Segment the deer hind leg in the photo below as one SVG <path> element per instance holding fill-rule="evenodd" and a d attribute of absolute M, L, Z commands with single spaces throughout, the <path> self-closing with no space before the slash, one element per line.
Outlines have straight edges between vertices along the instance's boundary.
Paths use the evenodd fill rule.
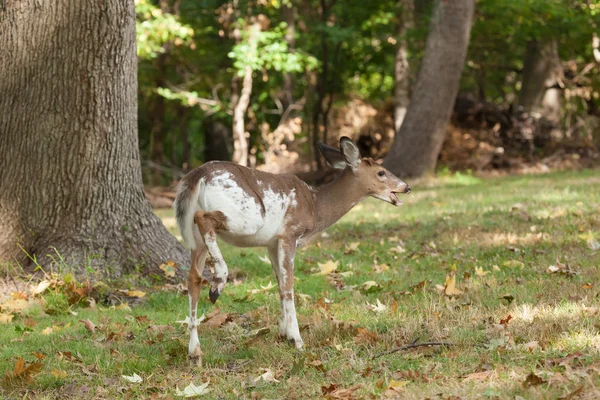
<path fill-rule="evenodd" d="M 283 289 L 283 284 L 281 276 L 282 275 L 278 258 L 278 244 L 268 247 L 269 258 L 271 262 L 277 281 L 280 298 L 280 312 L 279 335 L 282 337 L 287 338 L 287 320 L 285 315 L 285 311 L 283 299 L 284 298 Z"/>
<path fill-rule="evenodd" d="M 284 332 L 286 337 L 294 343 L 297 349 L 303 349 L 303 341 L 300 335 L 294 300 L 294 261 L 296 249 L 294 240 L 279 239 L 276 248 L 277 254 L 276 258 L 277 264 L 273 266 L 280 274 L 275 273 L 278 278 L 280 298 L 282 313 L 282 318 L 280 326 L 280 333 Z"/>
<path fill-rule="evenodd" d="M 224 260 L 216 240 L 218 232 L 227 230 L 227 217 L 220 211 L 205 212 L 201 210 L 194 213 L 194 221 L 198 228 L 214 264 L 215 273 L 214 273 L 209 294 L 210 301 L 214 304 L 224 288 L 228 277 L 228 270 L 227 265 Z"/>
<path fill-rule="evenodd" d="M 196 241 L 196 249 L 192 251 L 191 257 L 192 263 L 188 277 L 188 292 L 190 311 L 190 320 L 189 324 L 190 338 L 188 349 L 188 354 L 191 361 L 198 366 L 202 366 L 201 355 L 202 354 L 198 337 L 197 326 L 197 306 L 201 287 L 202 275 L 207 255 L 207 251 L 206 247 L 202 241 Z"/>

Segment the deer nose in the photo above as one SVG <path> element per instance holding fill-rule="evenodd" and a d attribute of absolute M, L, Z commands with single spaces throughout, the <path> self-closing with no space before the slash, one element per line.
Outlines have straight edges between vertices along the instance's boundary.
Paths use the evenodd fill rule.
<path fill-rule="evenodd" d="M 411 192 L 411 188 L 407 185 L 406 184 L 406 188 L 404 192 L 405 194 L 409 194 Z"/>

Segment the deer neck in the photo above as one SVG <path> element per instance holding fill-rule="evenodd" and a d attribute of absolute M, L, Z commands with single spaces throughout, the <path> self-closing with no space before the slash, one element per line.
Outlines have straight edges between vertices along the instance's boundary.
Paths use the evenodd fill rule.
<path fill-rule="evenodd" d="M 321 232 L 336 222 L 367 196 L 366 192 L 361 186 L 358 179 L 348 167 L 334 180 L 328 184 L 321 187 L 317 190 L 315 203 L 317 214 L 317 231 Z"/>

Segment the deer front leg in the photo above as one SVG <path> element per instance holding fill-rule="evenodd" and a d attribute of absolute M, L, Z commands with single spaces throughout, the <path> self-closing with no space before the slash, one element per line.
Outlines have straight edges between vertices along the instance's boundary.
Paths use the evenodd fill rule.
<path fill-rule="evenodd" d="M 209 299 L 214 304 L 224 288 L 227 281 L 228 273 L 228 269 L 217 243 L 216 237 L 218 231 L 222 231 L 227 229 L 227 220 L 223 213 L 219 211 L 210 212 L 198 211 L 194 215 L 194 220 L 201 234 L 207 249 L 213 261 L 215 271 L 209 292 Z"/>
<path fill-rule="evenodd" d="M 299 330 L 294 301 L 294 261 L 296 249 L 295 240 L 280 238 L 277 243 L 276 265 L 273 265 L 277 272 L 282 315 L 280 327 L 280 333 L 284 334 L 289 340 L 293 341 L 297 349 L 303 349 L 303 342 Z"/>

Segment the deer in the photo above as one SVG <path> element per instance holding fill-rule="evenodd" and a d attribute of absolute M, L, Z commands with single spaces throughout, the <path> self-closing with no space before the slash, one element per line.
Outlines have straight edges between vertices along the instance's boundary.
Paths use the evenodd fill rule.
<path fill-rule="evenodd" d="M 214 304 L 225 288 L 229 270 L 217 243 L 217 237 L 236 247 L 266 247 L 278 285 L 280 304 L 279 336 L 292 342 L 299 351 L 304 345 L 299 329 L 294 300 L 294 262 L 296 251 L 336 222 L 360 202 L 370 196 L 398 206 L 403 203 L 396 194 L 411 192 L 410 186 L 370 158 L 361 158 L 357 145 L 349 138 L 344 136 L 340 139 L 339 150 L 318 141 L 318 147 L 328 164 L 342 172 L 329 183 L 316 188 L 309 185 L 293 174 L 273 174 L 249 168 L 227 161 L 210 161 L 184 175 L 178 187 L 174 208 L 183 241 L 191 251 L 191 265 L 187 281 L 190 313 L 188 326 L 190 333 L 188 353 L 191 362 L 201 366 L 201 351 L 197 329 L 197 309 L 203 272 L 209 255 L 214 269 L 210 283 L 209 300 Z"/>

